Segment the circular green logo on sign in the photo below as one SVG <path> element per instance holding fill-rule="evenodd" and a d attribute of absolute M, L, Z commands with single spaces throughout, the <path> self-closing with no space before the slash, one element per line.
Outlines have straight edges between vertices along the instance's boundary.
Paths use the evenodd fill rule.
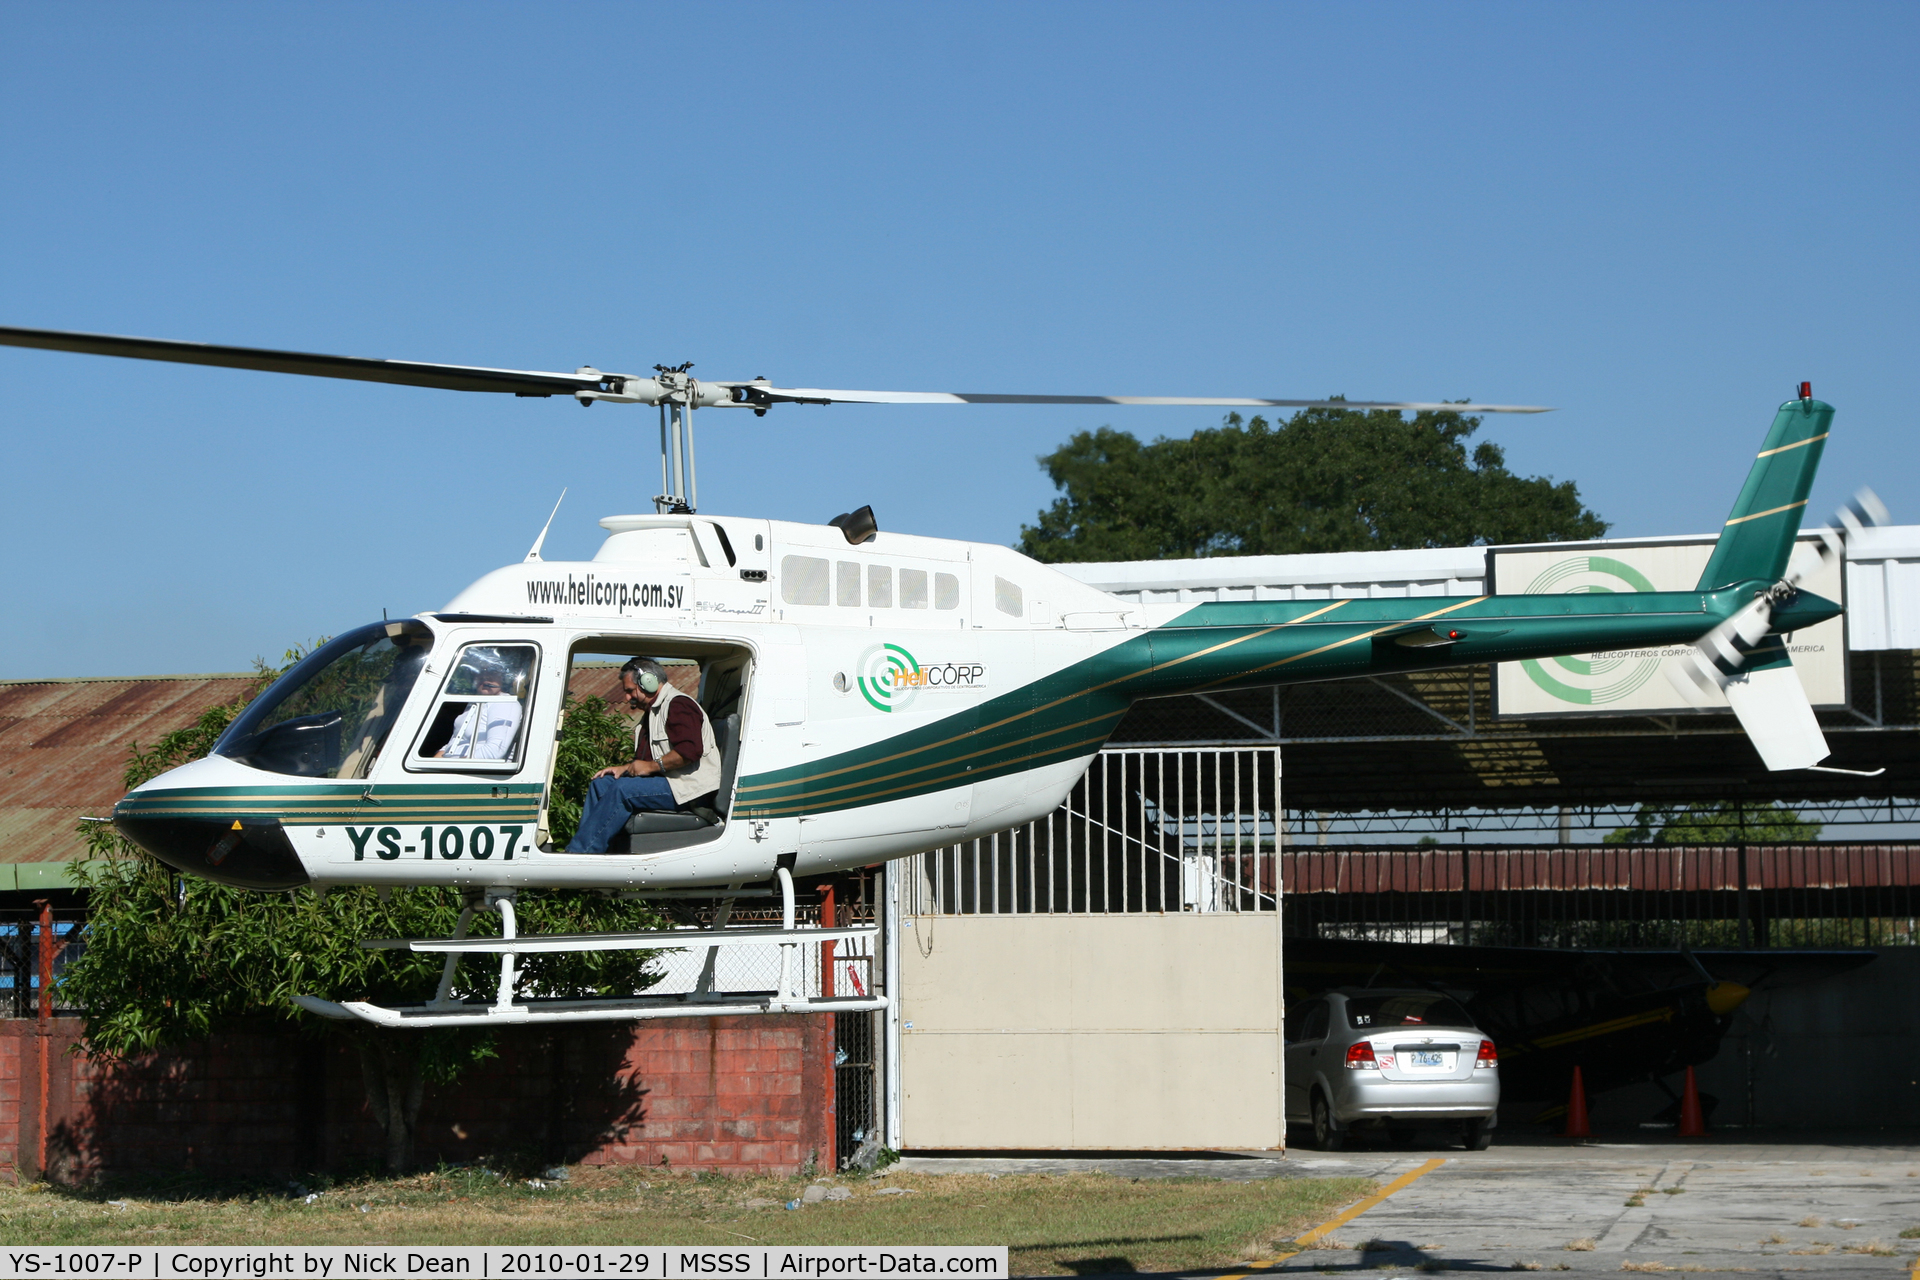
<path fill-rule="evenodd" d="M 1659 657 L 1626 657 L 1604 654 L 1559 657 L 1548 660 L 1522 660 L 1521 667 L 1538 687 L 1559 701 L 1582 706 L 1603 706 L 1629 696 L 1646 684 L 1659 669 Z M 1524 594 L 1562 594 L 1627 591 L 1650 592 L 1656 589 L 1641 571 L 1619 560 L 1603 556 L 1571 556 L 1550 565 L 1525 588 Z"/>

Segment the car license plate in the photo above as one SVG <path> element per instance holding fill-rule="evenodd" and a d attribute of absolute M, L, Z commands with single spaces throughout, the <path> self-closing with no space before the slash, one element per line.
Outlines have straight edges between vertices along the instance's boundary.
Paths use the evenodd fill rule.
<path fill-rule="evenodd" d="M 1416 1068 L 1440 1068 L 1445 1065 L 1442 1053 L 1437 1051 L 1413 1051 L 1408 1055 L 1410 1060 L 1409 1065 Z"/>

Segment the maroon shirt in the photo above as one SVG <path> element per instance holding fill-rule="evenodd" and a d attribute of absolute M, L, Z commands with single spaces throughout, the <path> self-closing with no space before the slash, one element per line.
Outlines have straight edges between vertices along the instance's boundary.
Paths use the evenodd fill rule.
<path fill-rule="evenodd" d="M 702 754 L 702 723 L 704 715 L 695 699 L 683 696 L 674 700 L 669 709 L 667 719 L 667 730 L 671 749 L 681 755 L 687 765 L 697 763 Z M 642 714 L 635 742 L 635 760 L 652 760 L 648 719 L 653 712 L 649 711 Z"/>

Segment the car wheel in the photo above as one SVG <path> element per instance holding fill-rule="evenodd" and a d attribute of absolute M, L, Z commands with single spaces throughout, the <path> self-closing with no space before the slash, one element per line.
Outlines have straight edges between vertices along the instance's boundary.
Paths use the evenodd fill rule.
<path fill-rule="evenodd" d="M 1312 1121 L 1315 1146 L 1323 1152 L 1335 1152 L 1343 1150 L 1345 1145 L 1345 1135 L 1334 1127 L 1329 1105 L 1324 1094 L 1316 1092 L 1312 1100 Z"/>
<path fill-rule="evenodd" d="M 1464 1122 L 1462 1135 L 1465 1148 L 1471 1151 L 1484 1151 L 1490 1147 L 1493 1130 L 1486 1119 L 1476 1119 Z"/>

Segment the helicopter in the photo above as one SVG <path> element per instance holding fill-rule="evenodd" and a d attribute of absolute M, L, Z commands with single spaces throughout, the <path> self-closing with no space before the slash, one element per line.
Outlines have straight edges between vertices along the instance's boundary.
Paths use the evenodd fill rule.
<path fill-rule="evenodd" d="M 1819 768 L 1829 752 L 1780 636 L 1839 615 L 1842 606 L 1801 589 L 1788 559 L 1834 412 L 1804 384 L 1779 408 L 1697 588 L 1685 592 L 1185 603 L 1123 601 L 1006 547 L 881 531 L 869 507 L 818 525 L 708 514 L 697 507 L 693 416 L 697 410 L 843 404 L 1166 405 L 1464 411 L 1463 403 L 858 391 L 695 379 L 685 363 L 634 376 L 584 366 L 567 374 L 347 357 L 50 330 L 0 328 L 1 345 L 469 391 L 657 408 L 663 482 L 652 512 L 601 519 L 608 536 L 590 562 L 543 560 L 544 527 L 524 560 L 487 573 L 436 611 L 348 628 L 306 656 L 246 706 L 208 756 L 154 777 L 116 803 L 111 821 L 132 842 L 181 872 L 262 892 L 342 885 L 454 887 L 465 903 L 454 938 L 365 941 L 447 956 L 438 993 L 417 1006 L 299 999 L 320 1015 L 407 1027 L 885 1008 L 885 995 L 809 996 L 802 991 L 799 946 L 872 940 L 874 928 L 795 928 L 794 878 L 871 865 L 1020 826 L 1056 808 L 1136 699 L 1660 645 L 1693 645 L 1690 687 L 1722 690 L 1769 769 Z M 557 732 L 576 665 L 640 656 L 698 666 L 697 694 L 721 755 L 720 785 L 707 809 L 637 814 L 606 854 L 556 848 L 548 821 Z M 707 954 L 693 991 L 591 1000 L 544 999 L 519 989 L 519 954 L 694 946 Z M 713 927 L 701 932 L 518 936 L 514 895 L 540 888 L 719 899 Z M 723 991 L 715 976 L 718 949 L 778 946 L 781 974 L 773 990 Z M 474 954 L 500 956 L 501 978 L 492 1004 L 450 999 L 455 965 Z M 1884 518 L 1864 493 L 1823 536 L 1818 555 L 1840 556 L 1848 532 Z M 778 896 L 782 927 L 725 928 L 736 899 Z M 462 716 L 513 726 L 496 755 L 460 750 Z M 488 909 L 500 914 L 500 937 L 466 937 L 472 919 Z M 1541 406 L 1473 405 L 1471 412 L 1541 413 Z"/>

